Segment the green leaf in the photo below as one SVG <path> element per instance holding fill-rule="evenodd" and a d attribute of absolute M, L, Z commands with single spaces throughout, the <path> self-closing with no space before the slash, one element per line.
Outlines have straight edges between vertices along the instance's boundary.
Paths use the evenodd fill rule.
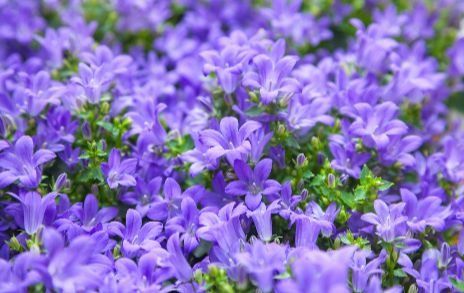
<path fill-rule="evenodd" d="M 464 282 L 455 278 L 451 277 L 450 276 L 450 281 L 455 288 L 461 292 L 464 292 Z"/>

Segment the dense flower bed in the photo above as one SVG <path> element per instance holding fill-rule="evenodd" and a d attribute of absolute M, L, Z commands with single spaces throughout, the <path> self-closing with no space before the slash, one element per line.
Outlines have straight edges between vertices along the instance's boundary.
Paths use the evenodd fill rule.
<path fill-rule="evenodd" d="M 173 1 L 97 0 L 0 0 L 0 292 L 161 292 L 249 292 L 258 289 L 264 292 L 435 292 L 464 290 L 464 135 L 460 111 L 464 110 L 464 1 L 458 0 L 279 0 L 269 1 L 177 0 Z"/>

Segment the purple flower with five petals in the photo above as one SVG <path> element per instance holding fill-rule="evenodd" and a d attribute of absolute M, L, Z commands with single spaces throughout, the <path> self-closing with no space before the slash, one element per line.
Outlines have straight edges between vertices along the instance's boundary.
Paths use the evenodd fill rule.
<path fill-rule="evenodd" d="M 130 159 L 121 160 L 121 155 L 119 149 L 112 149 L 109 156 L 108 163 L 102 163 L 101 168 L 103 173 L 107 178 L 107 182 L 109 186 L 113 189 L 118 187 L 119 185 L 124 186 L 136 186 L 136 180 L 132 175 L 135 171 L 137 163 L 137 159 L 130 158 Z"/>
<path fill-rule="evenodd" d="M 28 136 L 23 136 L 16 141 L 13 149 L 6 149 L 0 156 L 0 167 L 6 170 L 0 172 L 0 188 L 3 188 L 18 180 L 20 187 L 32 189 L 37 187 L 41 181 L 42 173 L 41 166 L 55 158 L 55 154 L 49 150 L 41 149 L 34 153 L 34 144 L 32 138 Z"/>
<path fill-rule="evenodd" d="M 264 159 L 258 162 L 253 170 L 243 160 L 235 160 L 234 167 L 235 173 L 239 180 L 230 182 L 226 187 L 226 193 L 234 195 L 245 195 L 245 203 L 250 210 L 254 210 L 258 207 L 262 200 L 262 195 L 271 195 L 280 191 L 281 185 L 276 181 L 268 178 L 272 169 L 272 159 Z"/>
<path fill-rule="evenodd" d="M 357 111 L 357 116 L 355 121 L 351 125 L 349 129 L 351 134 L 362 138 L 365 145 L 369 147 L 375 147 L 378 149 L 382 149 L 386 148 L 390 141 L 390 136 L 403 135 L 406 133 L 408 128 L 405 123 L 400 120 L 394 118 L 398 110 L 398 106 L 391 102 L 385 102 L 373 107 L 366 103 L 359 103 L 354 105 L 354 107 Z"/>
<path fill-rule="evenodd" d="M 246 121 L 239 129 L 239 124 L 237 119 L 233 117 L 226 117 L 221 120 L 219 127 L 219 131 L 210 129 L 200 132 L 199 139 L 201 143 L 209 147 L 205 154 L 212 160 L 219 158 L 225 155 L 230 164 L 233 165 L 236 159 L 241 159 L 243 154 L 244 155 L 250 152 L 251 146 L 248 137 L 255 131 L 261 127 L 261 124 L 255 121 Z"/>

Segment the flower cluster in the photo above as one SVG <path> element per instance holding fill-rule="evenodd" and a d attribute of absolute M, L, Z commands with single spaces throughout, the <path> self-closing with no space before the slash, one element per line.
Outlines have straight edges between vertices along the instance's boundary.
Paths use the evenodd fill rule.
<path fill-rule="evenodd" d="M 0 0 L 0 292 L 341 292 L 464 292 L 464 133 L 462 125 L 464 84 L 464 8 L 462 0 L 374 0 L 356 1 L 334 0 L 205 1 L 59 0 Z"/>

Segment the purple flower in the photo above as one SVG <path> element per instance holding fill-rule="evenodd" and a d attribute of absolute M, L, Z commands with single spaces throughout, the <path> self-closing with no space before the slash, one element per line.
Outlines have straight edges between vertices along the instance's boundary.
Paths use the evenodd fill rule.
<path fill-rule="evenodd" d="M 243 80 L 243 85 L 255 89 L 259 89 L 260 97 L 261 101 L 265 104 L 273 103 L 279 98 L 287 99 L 299 90 L 299 85 L 298 80 L 288 77 L 290 74 L 298 59 L 296 56 L 288 56 L 282 57 L 285 49 L 285 42 L 281 40 L 274 45 L 277 47 L 283 47 L 282 49 L 278 49 L 279 53 L 274 56 L 274 60 L 269 56 L 262 54 L 253 58 L 253 63 L 255 64 L 257 72 L 251 71 L 245 73 Z"/>
<path fill-rule="evenodd" d="M 252 218 L 254 224 L 257 231 L 259 237 L 262 241 L 269 242 L 272 237 L 272 221 L 271 217 L 273 213 L 277 213 L 279 207 L 277 201 L 273 201 L 267 208 L 262 202 L 256 210 L 247 212 L 247 216 Z"/>
<path fill-rule="evenodd" d="M 83 291 L 96 289 L 103 278 L 111 269 L 111 263 L 107 258 L 101 257 L 96 249 L 96 244 L 95 240 L 88 236 L 80 236 L 72 240 L 69 246 L 65 247 L 64 239 L 56 230 L 50 229 L 45 229 L 42 235 L 43 244 L 49 258 L 48 264 L 38 271 L 46 273 L 45 286 L 50 289 L 53 288 L 65 291 Z"/>
<path fill-rule="evenodd" d="M 219 51 L 205 51 L 201 53 L 201 56 L 206 62 L 204 66 L 204 72 L 208 74 L 212 72 L 216 73 L 218 77 L 219 83 L 226 94 L 230 94 L 234 92 L 239 84 L 243 66 L 247 63 L 251 56 L 249 51 L 241 50 L 240 47 L 231 45 L 226 47 Z"/>
<path fill-rule="evenodd" d="M 42 198 L 40 194 L 36 192 L 27 192 L 24 196 L 16 197 L 21 203 L 22 208 L 23 212 L 23 223 L 24 229 L 27 234 L 31 235 L 35 234 L 43 223 L 45 214 L 47 208 L 54 204 L 54 201 L 56 194 L 51 193 Z"/>
<path fill-rule="evenodd" d="M 273 291 L 274 277 L 278 274 L 284 271 L 286 258 L 286 247 L 273 243 L 266 244 L 256 239 L 251 245 L 247 245 L 243 251 L 235 255 L 235 257 L 238 263 L 245 267 L 246 271 L 250 274 L 252 282 L 256 284 L 262 291 L 267 292 Z"/>
<path fill-rule="evenodd" d="M 437 231 L 442 231 L 445 227 L 445 220 L 451 213 L 450 207 L 443 207 L 441 204 L 441 199 L 434 196 L 428 196 L 419 200 L 414 193 L 406 189 L 401 189 L 400 191 L 402 200 L 406 204 L 405 209 L 405 213 L 408 218 L 407 224 L 412 231 L 417 232 L 424 232 L 427 226 L 433 227 Z"/>
<path fill-rule="evenodd" d="M 329 145 L 330 150 L 334 158 L 331 162 L 331 166 L 336 170 L 343 172 L 355 178 L 359 178 L 361 171 L 361 167 L 368 161 L 370 157 L 370 153 L 360 153 L 356 152 L 355 146 L 352 142 L 348 142 L 342 145 L 338 142 L 332 141 Z"/>
<path fill-rule="evenodd" d="M 164 184 L 163 191 L 164 197 L 159 196 L 150 206 L 149 210 L 147 212 L 147 217 L 153 220 L 165 220 L 170 218 L 178 212 L 181 206 L 182 198 L 182 191 L 180 186 L 175 179 L 171 178 L 167 178 Z"/>
<path fill-rule="evenodd" d="M 121 155 L 119 149 L 112 149 L 109 156 L 108 163 L 102 163 L 101 168 L 103 173 L 107 178 L 107 182 L 109 186 L 113 189 L 118 187 L 119 185 L 124 186 L 136 186 L 136 181 L 133 175 L 135 171 L 137 163 L 137 159 L 133 159 L 133 158 L 121 160 Z"/>
<path fill-rule="evenodd" d="M 353 106 L 357 112 L 357 116 L 355 120 L 351 125 L 349 129 L 350 133 L 355 136 L 361 137 L 366 146 L 371 147 L 375 147 L 378 149 L 382 149 L 386 148 L 390 141 L 390 136 L 402 135 L 406 133 L 407 127 L 405 123 L 400 120 L 394 119 L 398 108 L 393 102 L 385 102 L 374 107 L 366 103 L 359 103 Z"/>
<path fill-rule="evenodd" d="M 356 248 L 354 247 L 345 247 L 338 250 L 334 250 L 327 252 L 323 251 L 302 249 L 296 250 L 288 256 L 291 265 L 292 277 L 281 281 L 277 286 L 277 292 L 350 292 L 347 284 L 348 272 L 350 261 Z"/>
<path fill-rule="evenodd" d="M 352 272 L 352 278 L 353 290 L 356 292 L 365 292 L 369 285 L 369 281 L 373 276 L 377 275 L 381 275 L 383 272 L 380 267 L 385 261 L 387 256 L 385 250 L 381 251 L 378 257 L 371 259 L 367 264 L 367 259 L 372 257 L 372 252 L 364 250 L 359 250 L 354 253 L 351 266 Z"/>
<path fill-rule="evenodd" d="M 108 228 L 110 233 L 119 236 L 122 240 L 121 252 L 127 257 L 134 257 L 139 255 L 143 252 L 150 251 L 161 246 L 156 240 L 156 239 L 160 234 L 162 230 L 162 224 L 158 222 L 149 222 L 143 225 L 142 224 L 142 219 L 139 213 L 135 210 L 129 209 L 126 214 L 126 225 L 124 226 L 119 222 L 112 222 Z"/>
<path fill-rule="evenodd" d="M 246 207 L 242 204 L 237 205 L 233 202 L 226 205 L 219 210 L 219 212 L 210 212 L 208 211 L 201 213 L 199 219 L 200 227 L 197 231 L 198 238 L 217 243 L 222 250 L 226 252 L 236 251 L 239 247 L 241 240 L 245 239 L 245 234 L 241 225 L 240 218 L 246 211 Z"/>
<path fill-rule="evenodd" d="M 460 37 L 462 38 L 457 39 L 453 45 L 448 51 L 448 55 L 450 59 L 450 68 L 449 70 L 451 74 L 457 76 L 464 75 L 464 38 Z"/>
<path fill-rule="evenodd" d="M 407 217 L 403 216 L 402 213 L 405 207 L 406 203 L 400 203 L 389 206 L 383 201 L 377 198 L 374 203 L 374 208 L 377 214 L 371 213 L 364 214 L 361 218 L 363 221 L 367 222 L 376 226 L 377 233 L 383 240 L 387 242 L 393 242 L 398 235 L 399 226 L 407 221 Z"/>
<path fill-rule="evenodd" d="M 280 184 L 276 181 L 268 178 L 272 169 L 272 160 L 268 159 L 264 159 L 258 162 L 253 171 L 243 160 L 236 160 L 234 164 L 234 169 L 237 176 L 238 180 L 230 182 L 226 187 L 226 193 L 234 195 L 245 195 L 245 203 L 250 210 L 254 210 L 258 207 L 262 200 L 262 195 L 271 195 L 280 191 Z"/>
<path fill-rule="evenodd" d="M 13 149 L 7 149 L 0 154 L 0 166 L 5 170 L 0 173 L 0 188 L 4 188 L 17 180 L 19 181 L 19 186 L 22 187 L 32 189 L 37 187 L 41 181 L 42 173 L 41 166 L 55 158 L 55 154 L 51 151 L 42 149 L 34 153 L 34 145 L 31 137 L 27 136 L 23 136 L 16 141 Z"/>
<path fill-rule="evenodd" d="M 412 167 L 416 162 L 415 157 L 411 153 L 415 151 L 422 145 L 423 141 L 419 136 L 413 135 L 409 135 L 404 137 L 396 136 L 390 138 L 390 142 L 387 147 L 383 151 L 379 153 L 380 157 L 380 160 L 383 164 L 388 166 L 396 162 L 400 163 L 404 167 Z"/>
<path fill-rule="evenodd" d="M 98 67 L 90 67 L 83 63 L 79 63 L 79 76 L 72 77 L 72 81 L 78 85 L 84 90 L 86 97 L 91 104 L 96 104 L 101 100 L 103 91 L 106 91 L 109 85 L 110 79 L 108 68 L 102 66 Z"/>
<path fill-rule="evenodd" d="M 181 248 L 179 235 L 180 234 L 176 233 L 168 239 L 167 246 L 167 250 L 170 254 L 169 259 L 173 268 L 176 273 L 176 277 L 181 281 L 189 281 L 193 276 L 193 271 L 186 259 Z"/>
<path fill-rule="evenodd" d="M 152 204 L 159 199 L 159 196 L 162 184 L 162 177 L 159 176 L 152 179 L 148 182 L 146 182 L 140 178 L 136 178 L 136 184 L 133 191 L 129 191 L 121 196 L 121 201 L 127 204 L 132 205 L 136 205 L 136 210 L 140 213 L 142 217 L 146 215 Z"/>
<path fill-rule="evenodd" d="M 188 253 L 192 252 L 199 244 L 199 240 L 197 239 L 196 232 L 199 225 L 199 212 L 196 205 L 195 201 L 190 197 L 186 197 L 182 200 L 181 207 L 181 214 L 168 220 L 165 227 L 167 235 L 171 235 L 177 232 L 181 233 L 180 235 L 180 239 L 184 245 L 184 250 Z"/>
<path fill-rule="evenodd" d="M 239 124 L 237 119 L 233 117 L 226 117 L 221 120 L 220 124 L 219 131 L 210 129 L 204 130 L 200 132 L 199 137 L 200 142 L 209 148 L 206 152 L 206 156 L 213 160 L 221 157 L 225 155 L 230 164 L 233 165 L 236 159 L 241 159 L 242 157 L 250 152 L 251 146 L 248 139 L 251 134 L 258 129 L 261 128 L 261 124 L 254 121 L 246 121 L 239 129 Z"/>
<path fill-rule="evenodd" d="M 92 194 L 88 194 L 85 199 L 82 205 L 78 206 L 76 212 L 82 224 L 82 228 L 85 230 L 90 231 L 98 225 L 107 223 L 113 219 L 118 213 L 118 209 L 114 207 L 104 207 L 99 210 L 98 207 L 98 201 L 96 197 Z"/>
<path fill-rule="evenodd" d="M 327 125 L 331 125 L 334 120 L 331 116 L 326 114 L 331 106 L 326 99 L 322 98 L 314 98 L 316 99 L 311 99 L 309 103 L 301 103 L 293 99 L 288 108 L 288 112 L 285 118 L 287 122 L 291 129 L 305 133 L 312 128 L 318 123 L 326 124 Z"/>

